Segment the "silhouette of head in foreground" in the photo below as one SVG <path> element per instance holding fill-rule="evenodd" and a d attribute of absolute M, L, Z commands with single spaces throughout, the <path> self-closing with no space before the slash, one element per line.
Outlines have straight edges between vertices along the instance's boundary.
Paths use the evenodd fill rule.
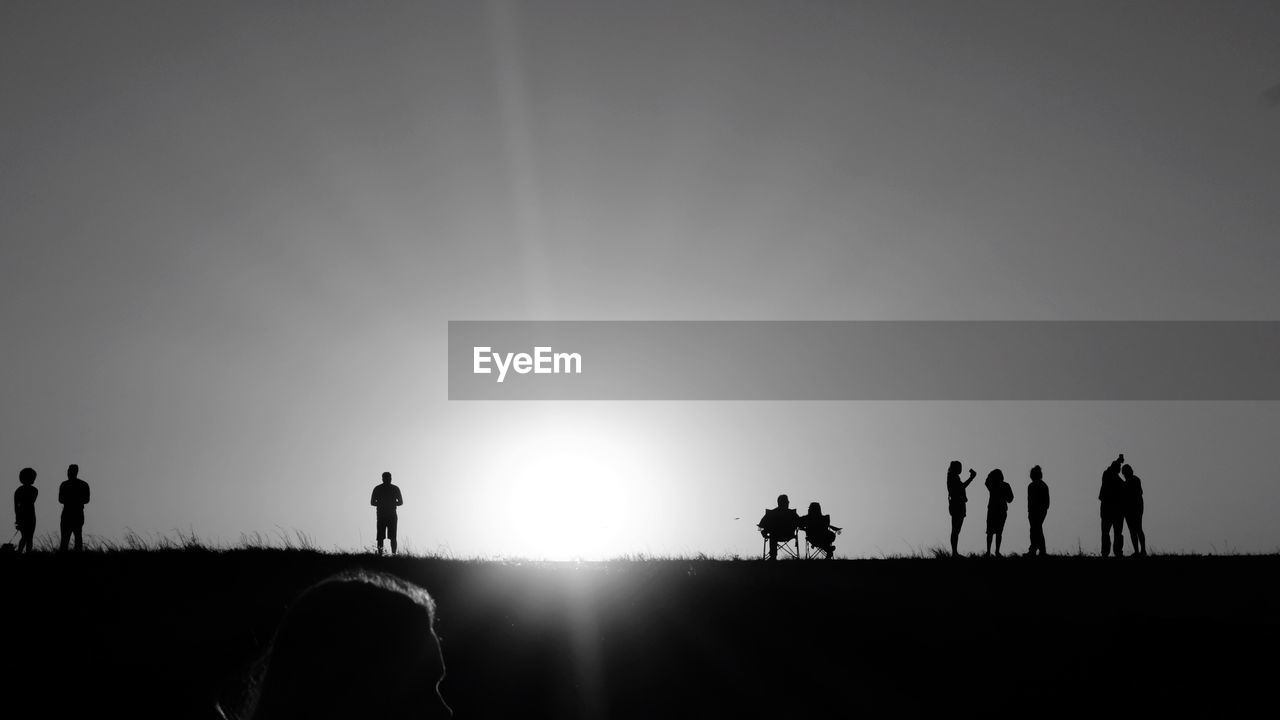
<path fill-rule="evenodd" d="M 434 601 L 424 589 L 388 574 L 359 571 L 332 576 L 303 592 L 285 616 L 270 646 L 256 690 L 256 697 L 250 700 L 248 717 L 258 720 L 347 719 L 452 718 L 452 713 L 437 689 L 446 671 L 434 626 Z"/>

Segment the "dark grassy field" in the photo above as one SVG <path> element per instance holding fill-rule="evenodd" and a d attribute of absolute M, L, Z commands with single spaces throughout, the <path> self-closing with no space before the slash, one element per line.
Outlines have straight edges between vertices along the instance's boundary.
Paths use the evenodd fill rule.
<path fill-rule="evenodd" d="M 360 566 L 387 571 L 424 585 L 438 599 L 438 628 L 449 673 L 442 690 L 458 717 L 794 717 L 957 713 L 1008 716 L 1141 712 L 1244 714 L 1273 704 L 1280 623 L 1280 556 L 1208 557 L 864 560 L 821 562 L 675 560 L 569 564 L 511 564 L 261 550 L 218 552 L 170 550 L 2 557 L 4 638 L 1 688 L 7 710 L 32 703 L 40 713 L 5 717 L 210 717 L 215 701 L 234 704 L 242 678 L 267 644 L 288 603 L 306 586 L 336 571 Z"/>

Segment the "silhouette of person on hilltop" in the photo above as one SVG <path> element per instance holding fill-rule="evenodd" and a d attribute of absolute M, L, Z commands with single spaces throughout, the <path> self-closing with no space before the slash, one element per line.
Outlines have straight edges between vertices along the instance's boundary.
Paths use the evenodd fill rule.
<path fill-rule="evenodd" d="M 830 516 L 822 513 L 821 507 L 818 502 L 811 502 L 806 515 L 801 518 L 801 528 L 805 531 L 808 545 L 819 548 L 825 552 L 827 559 L 832 559 L 834 554 L 834 540 L 837 532 L 841 531 L 841 528 L 831 525 Z"/>
<path fill-rule="evenodd" d="M 1026 556 L 1046 555 L 1045 539 L 1043 531 L 1043 524 L 1050 506 L 1050 496 L 1048 486 L 1042 479 L 1043 475 L 1040 465 L 1036 465 L 1031 469 L 1029 474 L 1031 479 L 1027 489 L 1027 508 L 1030 527 L 1031 544 Z"/>
<path fill-rule="evenodd" d="M 962 482 L 959 477 L 962 467 L 960 461 L 952 460 L 948 468 L 946 484 L 948 496 L 948 507 L 952 525 L 950 539 L 953 557 L 958 557 L 957 544 L 959 535 L 966 513 L 967 494 L 966 489 L 976 477 L 976 473 L 971 467 L 968 480 Z"/>
<path fill-rule="evenodd" d="M 789 497 L 785 494 L 780 494 L 777 499 L 777 508 L 767 509 L 758 524 L 762 536 L 769 540 L 769 560 L 776 560 L 778 544 L 787 542 L 794 536 L 801 523 L 798 513 L 789 507 Z"/>
<path fill-rule="evenodd" d="M 1102 557 L 1108 556 L 1113 549 L 1112 534 L 1114 538 L 1114 553 L 1116 557 L 1123 557 L 1123 530 L 1125 506 L 1125 496 L 1124 483 L 1120 473 L 1124 458 L 1122 453 L 1103 473 L 1099 495 L 1102 536 Z"/>
<path fill-rule="evenodd" d="M 17 548 L 17 553 L 28 552 L 32 551 L 32 539 L 36 523 L 35 503 L 38 495 L 38 489 L 33 486 L 38 473 L 30 467 L 21 469 L 19 476 L 20 486 L 15 490 L 14 497 L 15 528 L 21 536 Z"/>
<path fill-rule="evenodd" d="M 1133 468 L 1128 464 L 1124 464 L 1121 470 L 1124 479 L 1124 514 L 1135 556 L 1146 556 L 1145 534 L 1142 525 L 1142 520 L 1144 509 L 1143 491 L 1140 478 L 1133 473 Z"/>
<path fill-rule="evenodd" d="M 397 554 L 397 527 L 398 521 L 397 508 L 403 504 L 402 494 L 398 486 L 392 484 L 392 476 L 390 472 L 383 472 L 381 478 L 381 484 L 375 486 L 371 494 L 370 505 L 377 507 L 376 531 L 378 556 L 384 554 L 384 539 L 389 536 L 393 555 Z"/>
<path fill-rule="evenodd" d="M 79 466 L 72 463 L 67 470 L 67 480 L 61 483 L 59 487 L 58 500 L 63 506 L 60 529 L 61 533 L 60 551 L 67 551 L 70 537 L 74 534 L 76 551 L 83 551 L 82 533 L 84 522 L 84 506 L 90 502 L 90 489 L 88 483 L 78 477 Z"/>
<path fill-rule="evenodd" d="M 1014 498 L 1011 486 L 1005 481 L 1001 470 L 993 469 L 987 477 L 984 484 L 989 493 L 986 532 L 986 555 L 991 555 L 991 539 L 995 536 L 996 556 L 1001 556 L 1002 533 L 1007 519 L 1008 506 Z"/>
<path fill-rule="evenodd" d="M 435 603 L 426 590 L 389 574 L 356 571 L 333 576 L 304 591 L 286 614 L 271 643 L 258 680 L 252 683 L 246 716 L 252 720 L 347 720 L 398 720 L 402 718 L 450 718 L 453 714 L 438 690 L 446 670 L 435 628 Z"/>

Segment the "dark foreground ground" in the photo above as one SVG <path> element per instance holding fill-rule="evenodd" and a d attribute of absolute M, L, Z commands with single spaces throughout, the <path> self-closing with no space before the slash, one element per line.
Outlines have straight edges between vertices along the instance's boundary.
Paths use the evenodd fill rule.
<path fill-rule="evenodd" d="M 571 564 L 510 564 L 260 551 L 129 552 L 1 557 L 3 633 L 0 687 L 4 717 L 208 717 L 216 701 L 233 704 L 244 674 L 264 648 L 290 600 L 308 585 L 334 572 L 358 566 L 388 571 L 423 585 L 438 599 L 438 626 L 448 671 L 443 691 L 458 717 L 820 717 L 938 715 L 1056 716 L 1070 714 L 1156 713 L 1243 715 L 1274 707 L 1280 642 L 1280 557 L 1206 557 L 893 560 L 764 563 L 756 561 L 647 561 Z M 9 714 L 26 705 L 37 713 Z"/>

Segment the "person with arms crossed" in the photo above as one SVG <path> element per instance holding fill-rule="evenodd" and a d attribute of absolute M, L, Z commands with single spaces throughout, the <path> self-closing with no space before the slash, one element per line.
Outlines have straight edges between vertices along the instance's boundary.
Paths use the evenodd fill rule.
<path fill-rule="evenodd" d="M 84 506 L 90 503 L 90 489 L 87 482 L 78 477 L 79 466 L 71 463 L 67 471 L 67 480 L 60 484 L 58 498 L 63 507 L 61 518 L 61 534 L 60 551 L 67 551 L 70 537 L 74 535 L 75 541 L 74 550 L 79 551 L 83 550 L 82 533 L 84 522 Z"/>

